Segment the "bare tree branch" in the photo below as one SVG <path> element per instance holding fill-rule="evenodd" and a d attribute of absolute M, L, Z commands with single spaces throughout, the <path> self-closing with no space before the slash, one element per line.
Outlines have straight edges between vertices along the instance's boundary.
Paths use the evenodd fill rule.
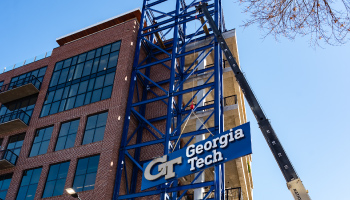
<path fill-rule="evenodd" d="M 313 45 L 318 45 L 321 41 L 333 45 L 345 44 L 350 39 L 347 37 L 350 32 L 350 20 L 349 16 L 350 10 L 350 0 L 341 0 L 337 2 L 330 0 L 240 0 L 240 3 L 247 5 L 244 12 L 249 13 L 251 16 L 250 20 L 244 22 L 244 26 L 249 26 L 253 24 L 258 24 L 261 29 L 266 30 L 266 35 L 273 35 L 276 39 L 283 36 L 293 40 L 298 35 L 310 35 L 310 43 Z"/>

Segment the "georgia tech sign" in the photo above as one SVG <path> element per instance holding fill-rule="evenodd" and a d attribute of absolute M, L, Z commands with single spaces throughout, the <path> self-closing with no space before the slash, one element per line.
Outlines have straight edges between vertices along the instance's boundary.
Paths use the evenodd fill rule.
<path fill-rule="evenodd" d="M 237 127 L 197 143 L 190 145 L 186 148 L 181 149 L 172 153 L 155 159 L 145 164 L 143 168 L 143 176 L 141 190 L 147 189 L 151 187 L 171 181 L 171 180 L 185 176 L 213 166 L 219 164 L 229 161 L 252 153 L 251 146 L 250 127 L 249 123 L 246 123 Z"/>

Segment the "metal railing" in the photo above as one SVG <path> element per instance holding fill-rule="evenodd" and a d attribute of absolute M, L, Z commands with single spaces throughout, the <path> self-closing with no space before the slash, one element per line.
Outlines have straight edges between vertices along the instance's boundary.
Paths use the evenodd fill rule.
<path fill-rule="evenodd" d="M 31 83 L 38 89 L 40 89 L 41 83 L 36 77 L 32 75 L 32 76 L 27 77 L 10 83 L 6 84 L 1 86 L 0 91 L 0 93 L 3 92 L 25 85 L 29 83 Z"/>
<path fill-rule="evenodd" d="M 52 52 L 53 51 L 49 51 L 44 53 L 29 59 L 27 59 L 22 62 L 20 62 L 16 64 L 12 65 L 8 67 L 4 67 L 3 71 L 1 72 L 0 70 L 0 74 L 6 72 L 23 66 L 37 61 L 51 56 Z"/>
<path fill-rule="evenodd" d="M 9 149 L 5 149 L 7 150 L 1 150 L 0 153 L 0 160 L 4 160 L 4 159 L 11 163 L 11 164 L 16 165 L 17 159 L 18 159 L 18 155 L 17 155 L 11 150 Z"/>
<path fill-rule="evenodd" d="M 225 106 L 237 104 L 237 95 L 231 95 L 233 96 L 228 96 L 223 98 L 223 105 Z M 203 104 L 206 106 L 206 105 L 210 105 L 214 104 L 214 100 L 210 100 L 212 101 L 207 101 Z"/>
<path fill-rule="evenodd" d="M 22 110 L 16 110 L 16 111 L 3 115 L 0 116 L 0 124 L 8 122 L 13 120 L 18 119 L 22 120 L 26 125 L 29 125 L 30 118 L 31 118 L 27 113 Z"/>
<path fill-rule="evenodd" d="M 223 105 L 226 106 L 237 104 L 237 95 L 231 95 L 233 96 L 228 96 L 223 98 Z M 204 106 L 210 105 L 214 104 L 214 100 L 210 100 L 212 101 L 206 101 L 204 102 Z M 191 109 L 191 105 L 188 105 L 185 110 L 187 110 Z M 196 106 L 195 102 L 193 105 Z"/>
<path fill-rule="evenodd" d="M 238 187 L 234 188 L 226 188 L 225 191 L 225 200 L 243 200 L 243 196 L 242 194 L 241 187 Z M 215 189 L 214 191 L 213 189 L 213 192 L 209 195 L 207 199 L 209 200 L 214 198 Z M 204 193 L 204 197 L 206 194 L 207 193 Z"/>
<path fill-rule="evenodd" d="M 228 64 L 227 60 L 223 60 L 223 68 L 230 67 L 229 62 Z M 214 64 L 209 64 L 204 67 L 207 68 L 214 66 Z M 226 63 L 227 63 L 227 64 L 226 65 Z"/>
<path fill-rule="evenodd" d="M 187 194 L 185 195 L 180 199 L 183 200 L 194 200 L 194 197 L 193 196 L 195 195 L 191 194 Z"/>

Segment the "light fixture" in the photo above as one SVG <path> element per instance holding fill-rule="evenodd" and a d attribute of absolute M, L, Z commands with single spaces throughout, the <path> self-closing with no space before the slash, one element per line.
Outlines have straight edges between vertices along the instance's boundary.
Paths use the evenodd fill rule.
<path fill-rule="evenodd" d="M 69 194 L 74 198 L 79 198 L 77 199 L 82 200 L 80 198 L 73 188 L 68 188 L 67 187 L 66 192 Z"/>

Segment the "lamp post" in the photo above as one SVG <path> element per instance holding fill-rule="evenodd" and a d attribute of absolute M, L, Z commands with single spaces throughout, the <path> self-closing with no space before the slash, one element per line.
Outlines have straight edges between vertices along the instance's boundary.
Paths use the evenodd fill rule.
<path fill-rule="evenodd" d="M 73 188 L 68 188 L 67 187 L 66 192 L 69 194 L 74 198 L 79 198 L 77 199 L 82 200 L 80 198 Z"/>

